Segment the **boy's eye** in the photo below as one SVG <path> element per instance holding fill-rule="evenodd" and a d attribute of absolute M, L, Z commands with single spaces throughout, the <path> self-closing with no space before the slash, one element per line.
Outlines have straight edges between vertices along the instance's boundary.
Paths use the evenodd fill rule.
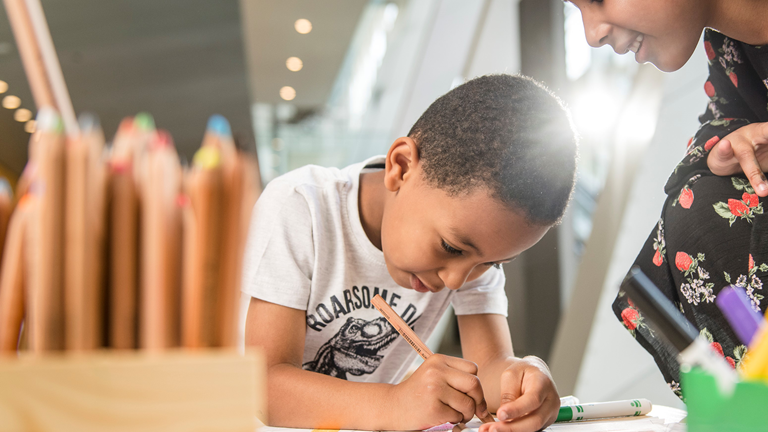
<path fill-rule="evenodd" d="M 492 266 L 497 269 L 501 269 L 501 264 L 497 263 L 492 263 Z"/>
<path fill-rule="evenodd" d="M 449 253 L 453 255 L 461 255 L 462 251 L 458 249 L 454 248 L 446 243 L 445 241 L 441 239 L 441 245 L 444 250 Z"/>

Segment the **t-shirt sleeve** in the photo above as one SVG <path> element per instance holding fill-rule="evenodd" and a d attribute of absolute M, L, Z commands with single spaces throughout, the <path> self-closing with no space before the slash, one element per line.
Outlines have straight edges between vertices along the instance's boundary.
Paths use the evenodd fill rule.
<path fill-rule="evenodd" d="M 502 269 L 497 269 L 492 267 L 479 278 L 473 281 L 467 283 L 456 292 L 452 302 L 456 315 L 496 314 L 507 316 L 508 302 L 504 288 L 505 284 L 505 276 Z"/>
<path fill-rule="evenodd" d="M 310 293 L 314 256 L 311 212 L 307 201 L 295 186 L 279 179 L 274 179 L 266 188 L 258 200 L 251 220 L 245 253 L 242 291 L 250 296 L 266 301 L 295 309 L 306 310 Z"/>

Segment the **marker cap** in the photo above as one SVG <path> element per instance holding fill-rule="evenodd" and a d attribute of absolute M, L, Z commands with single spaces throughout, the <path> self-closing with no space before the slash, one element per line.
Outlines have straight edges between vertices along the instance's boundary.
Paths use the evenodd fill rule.
<path fill-rule="evenodd" d="M 749 345 L 755 335 L 763 322 L 762 316 L 754 309 L 750 300 L 747 296 L 745 290 L 740 287 L 734 285 L 730 285 L 720 291 L 715 301 L 717 305 L 721 310 L 731 326 L 734 332 L 744 344 Z"/>

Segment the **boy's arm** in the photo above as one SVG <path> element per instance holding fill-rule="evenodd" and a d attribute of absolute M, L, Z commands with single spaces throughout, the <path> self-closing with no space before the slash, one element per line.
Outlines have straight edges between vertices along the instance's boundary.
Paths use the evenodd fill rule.
<path fill-rule="evenodd" d="M 477 363 L 479 370 L 478 376 L 481 380 L 489 410 L 496 413 L 501 423 L 485 424 L 481 427 L 480 432 L 486 432 L 492 429 L 495 432 L 512 431 L 536 431 L 551 425 L 556 418 L 560 403 L 558 394 L 547 366 L 541 359 L 531 356 L 520 358 L 515 357 L 507 322 L 505 316 L 494 314 L 458 315 L 458 321 L 464 358 Z"/>
<path fill-rule="evenodd" d="M 308 427 L 337 429 L 341 427 L 363 429 L 377 425 L 382 406 L 392 401 L 388 396 L 392 386 L 383 384 L 364 384 L 345 381 L 302 369 L 302 365 L 306 327 L 305 311 L 290 308 L 252 298 L 247 313 L 245 340 L 247 346 L 261 347 L 266 354 L 268 371 L 268 408 L 269 424 L 284 427 Z"/>
<path fill-rule="evenodd" d="M 260 347 L 266 352 L 268 371 L 268 420 L 270 425 L 285 427 L 374 430 L 402 430 L 425 429 L 434 425 L 471 419 L 479 405 L 485 408 L 481 388 L 473 371 L 474 365 L 465 360 L 433 354 L 409 379 L 398 385 L 351 382 L 302 369 L 306 325 L 305 311 L 286 307 L 252 298 L 246 319 L 246 345 Z"/>

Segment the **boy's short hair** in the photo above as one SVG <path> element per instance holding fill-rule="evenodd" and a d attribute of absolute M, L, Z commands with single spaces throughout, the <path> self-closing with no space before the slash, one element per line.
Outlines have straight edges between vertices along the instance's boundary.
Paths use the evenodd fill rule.
<path fill-rule="evenodd" d="M 486 188 L 492 197 L 515 209 L 522 210 L 532 223 L 546 225 L 559 223 L 574 188 L 577 156 L 577 140 L 569 114 L 559 99 L 541 84 L 528 77 L 499 74 L 475 78 L 453 89 L 432 103 L 416 122 L 408 134 L 417 144 L 427 183 L 455 196 Z"/>

